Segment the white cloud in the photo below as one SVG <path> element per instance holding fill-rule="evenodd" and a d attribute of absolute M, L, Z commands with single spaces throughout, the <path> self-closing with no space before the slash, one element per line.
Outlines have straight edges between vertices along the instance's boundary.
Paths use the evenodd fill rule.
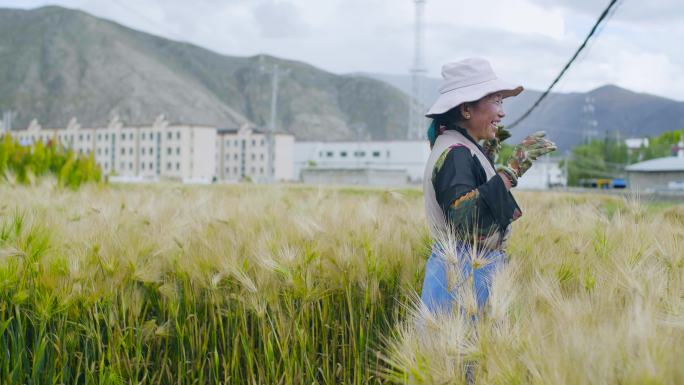
<path fill-rule="evenodd" d="M 293 3 L 286 1 L 265 0 L 260 2 L 253 7 L 253 17 L 261 32 L 261 36 L 267 38 L 301 37 L 307 34 L 309 29 L 306 21 L 301 18 L 299 8 Z"/>

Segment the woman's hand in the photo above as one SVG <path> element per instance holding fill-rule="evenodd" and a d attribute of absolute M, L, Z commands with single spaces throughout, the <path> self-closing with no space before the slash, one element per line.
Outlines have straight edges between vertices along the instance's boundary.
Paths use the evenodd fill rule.
<path fill-rule="evenodd" d="M 546 132 L 542 131 L 538 131 L 528 136 L 519 144 L 514 147 L 514 150 L 508 162 L 508 167 L 515 171 L 518 177 L 522 176 L 532 165 L 532 162 L 535 161 L 538 157 L 556 150 L 557 146 L 552 142 L 544 138 Z"/>
<path fill-rule="evenodd" d="M 497 127 L 496 137 L 493 139 L 485 140 L 482 147 L 486 155 L 494 162 L 495 162 L 498 155 L 501 149 L 501 143 L 510 137 L 511 135 L 509 131 L 505 129 L 503 125 L 499 124 Z"/>

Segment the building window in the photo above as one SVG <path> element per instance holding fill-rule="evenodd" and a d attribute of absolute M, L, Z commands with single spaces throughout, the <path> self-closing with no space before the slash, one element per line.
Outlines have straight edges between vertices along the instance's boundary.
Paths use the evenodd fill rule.
<path fill-rule="evenodd" d="M 97 138 L 98 141 L 101 140 L 101 135 L 102 134 L 98 133 Z"/>
<path fill-rule="evenodd" d="M 260 144 L 263 148 L 264 145 L 264 139 L 261 139 Z"/>
<path fill-rule="evenodd" d="M 141 169 L 144 170 L 145 170 L 145 163 L 143 162 L 141 162 Z"/>
<path fill-rule="evenodd" d="M 129 169 L 132 170 L 133 168 L 133 164 L 131 161 L 129 164 Z"/>
<path fill-rule="evenodd" d="M 355 151 L 354 156 L 357 157 L 365 157 L 366 154 L 365 151 Z"/>
<path fill-rule="evenodd" d="M 169 132 L 167 134 L 167 139 L 172 139 L 172 134 L 173 133 Z"/>
<path fill-rule="evenodd" d="M 107 155 L 108 155 L 108 148 L 105 148 L 104 150 L 104 154 Z"/>
<path fill-rule="evenodd" d="M 121 155 L 125 155 L 125 148 L 121 148 Z"/>
<path fill-rule="evenodd" d="M 144 140 L 145 140 L 145 136 L 146 136 L 144 132 L 143 132 L 141 136 L 141 139 Z"/>
<path fill-rule="evenodd" d="M 176 136 L 177 139 L 180 139 L 181 138 L 181 134 L 180 131 L 177 131 Z"/>
<path fill-rule="evenodd" d="M 347 152 L 345 151 L 341 151 L 340 154 L 341 157 L 346 158 L 347 156 Z"/>
<path fill-rule="evenodd" d="M 83 140 L 83 135 L 81 134 L 79 134 L 79 142 Z"/>
<path fill-rule="evenodd" d="M 263 175 L 264 174 L 264 170 L 263 167 L 260 167 L 260 174 Z"/>
<path fill-rule="evenodd" d="M 319 151 L 319 158 L 322 158 L 323 156 L 323 152 L 321 151 Z"/>
<path fill-rule="evenodd" d="M 171 170 L 172 166 L 172 163 L 171 162 L 167 162 L 167 170 Z"/>
<path fill-rule="evenodd" d="M 178 161 L 176 164 L 176 170 L 180 170 L 180 164 Z"/>
<path fill-rule="evenodd" d="M 264 154 L 262 154 L 264 153 L 260 154 L 260 159 L 263 160 L 264 158 Z"/>
<path fill-rule="evenodd" d="M 180 155 L 181 151 L 181 149 L 182 148 L 178 147 L 176 149 L 176 154 L 179 155 Z"/>
<path fill-rule="evenodd" d="M 234 146 L 236 146 L 237 148 L 238 144 L 238 140 L 234 140 Z"/>
<path fill-rule="evenodd" d="M 254 160 L 256 159 L 256 157 L 254 153 L 251 154 L 251 159 Z"/>
<path fill-rule="evenodd" d="M 167 149 L 167 155 L 171 155 L 172 153 L 172 149 L 173 148 L 169 147 Z"/>
<path fill-rule="evenodd" d="M 129 148 L 129 155 L 132 155 L 133 153 L 133 147 Z"/>
<path fill-rule="evenodd" d="M 234 154 L 234 159 L 237 160 L 238 158 L 238 154 Z"/>
<path fill-rule="evenodd" d="M 254 139 L 253 138 L 251 142 L 253 147 L 256 146 L 256 140 Z"/>
<path fill-rule="evenodd" d="M 109 136 L 108 133 L 105 133 L 104 139 L 107 140 L 108 140 Z"/>
<path fill-rule="evenodd" d="M 133 138 L 133 133 L 131 133 L 133 132 L 129 133 L 129 140 L 132 140 Z"/>
<path fill-rule="evenodd" d="M 153 163 L 151 162 L 149 162 L 149 169 L 152 170 L 153 168 Z"/>
<path fill-rule="evenodd" d="M 333 157 L 333 152 L 331 151 L 327 151 L 326 154 L 327 157 L 329 158 Z"/>
<path fill-rule="evenodd" d="M 386 152 L 386 157 L 389 158 L 390 156 L 390 152 L 388 149 Z"/>
<path fill-rule="evenodd" d="M 145 147 L 141 148 L 141 154 L 144 155 L 145 155 L 145 148 L 143 148 Z"/>
<path fill-rule="evenodd" d="M 375 158 L 379 158 L 380 156 L 380 152 L 378 151 L 373 151 L 372 156 Z"/>
<path fill-rule="evenodd" d="M 86 136 L 86 140 L 90 141 L 88 140 L 90 140 L 90 136 L 88 133 Z"/>
<path fill-rule="evenodd" d="M 153 147 L 150 147 L 149 150 L 149 154 L 152 155 L 153 153 Z"/>
<path fill-rule="evenodd" d="M 107 169 L 108 169 L 108 162 L 105 162 L 104 164 L 104 168 Z"/>
<path fill-rule="evenodd" d="M 122 133 L 121 135 L 121 139 L 122 141 L 126 139 L 126 137 L 125 133 Z"/>

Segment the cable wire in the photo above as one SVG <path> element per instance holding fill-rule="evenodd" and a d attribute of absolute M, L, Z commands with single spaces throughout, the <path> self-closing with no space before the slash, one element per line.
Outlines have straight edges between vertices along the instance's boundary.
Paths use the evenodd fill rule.
<path fill-rule="evenodd" d="M 609 15 L 611 10 L 620 0 L 611 0 L 598 19 L 583 42 L 571 58 L 551 84 L 530 108 L 518 119 L 507 127 L 509 129 L 513 128 L 529 116 L 533 110 L 537 108 L 541 101 L 545 99 L 552 89 L 564 75 L 585 47 L 593 35 L 594 35 L 602 21 Z"/>

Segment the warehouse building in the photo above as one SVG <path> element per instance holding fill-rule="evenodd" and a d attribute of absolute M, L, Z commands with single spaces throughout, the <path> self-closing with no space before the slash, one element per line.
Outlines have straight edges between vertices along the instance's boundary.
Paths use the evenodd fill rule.
<path fill-rule="evenodd" d="M 425 165 L 430 153 L 430 149 L 427 140 L 398 140 L 396 141 L 373 141 L 299 142 L 295 144 L 295 174 L 299 180 L 319 184 L 346 184 L 350 181 L 360 181 L 352 184 L 364 184 L 362 181 L 377 177 L 392 185 L 412 183 L 421 183 Z"/>
<path fill-rule="evenodd" d="M 641 191 L 648 191 L 677 188 L 684 183 L 684 143 L 679 142 L 676 154 L 672 156 L 648 160 L 625 167 L 629 177 L 629 184 L 631 189 Z"/>

